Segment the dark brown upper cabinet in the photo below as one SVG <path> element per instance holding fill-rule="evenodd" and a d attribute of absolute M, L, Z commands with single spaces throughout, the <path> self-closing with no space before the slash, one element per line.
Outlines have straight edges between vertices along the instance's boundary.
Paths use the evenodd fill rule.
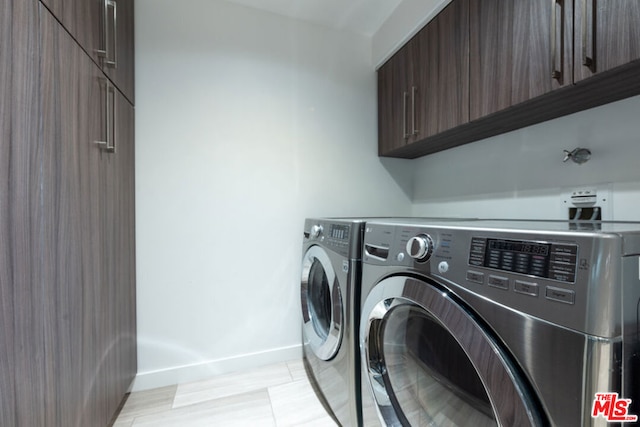
<path fill-rule="evenodd" d="M 471 29 L 471 120 L 477 119 L 532 99 L 557 89 L 640 59 L 640 3 L 636 0 L 605 1 L 591 0 L 562 0 L 542 1 L 520 0 L 485 0 L 470 3 Z"/>
<path fill-rule="evenodd" d="M 573 22 L 571 1 L 507 0 L 484 0 L 470 2 L 470 120 L 475 120 L 544 94 L 558 88 L 572 83 L 572 50 Z"/>
<path fill-rule="evenodd" d="M 416 140 L 415 132 L 416 104 L 417 83 L 414 79 L 414 75 L 417 74 L 417 40 L 412 40 L 399 51 L 380 70 L 378 74 L 378 114 L 380 153 L 385 153 L 404 146 Z"/>
<path fill-rule="evenodd" d="M 450 4 L 440 13 L 418 34 L 419 68 L 417 80 L 422 91 L 418 92 L 420 112 L 416 136 L 420 139 L 441 133 L 465 123 L 469 122 L 469 111 L 468 106 L 469 98 L 469 0 L 459 0 Z"/>
<path fill-rule="evenodd" d="M 134 36 L 133 32 L 134 18 L 134 7 L 133 0 L 40 0 L 62 24 L 86 52 L 111 80 L 132 104 L 134 103 Z"/>
<path fill-rule="evenodd" d="M 469 80 L 468 55 L 468 0 L 460 0 L 450 4 L 388 61 L 378 70 L 379 142 L 379 154 L 385 155 L 429 137 L 468 122 L 468 84 Z"/>
<path fill-rule="evenodd" d="M 404 59 L 403 49 L 379 69 L 379 154 L 384 156 L 412 158 L 443 150 L 639 94 L 640 89 L 640 3 L 636 0 L 484 0 L 480 1 L 454 0 L 408 44 L 416 44 L 410 61 Z M 399 139 L 399 130 L 409 129 L 409 135 Z M 411 85 L 397 86 L 408 77 Z M 409 77 L 400 75 L 403 67 L 409 67 L 405 72 Z"/>
<path fill-rule="evenodd" d="M 593 76 L 597 74 L 632 62 L 640 58 L 640 2 L 636 0 L 599 1 L 595 0 L 575 0 L 575 16 L 574 81 L 579 81 Z"/>

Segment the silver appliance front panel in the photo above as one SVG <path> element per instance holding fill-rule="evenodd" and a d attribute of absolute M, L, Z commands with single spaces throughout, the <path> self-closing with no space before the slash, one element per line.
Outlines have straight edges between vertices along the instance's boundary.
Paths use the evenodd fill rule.
<path fill-rule="evenodd" d="M 541 401 L 546 415 L 553 425 L 608 425 L 603 418 L 592 418 L 590 412 L 596 392 L 615 391 L 634 402 L 630 412 L 637 415 L 640 396 L 638 381 L 639 367 L 640 266 L 638 256 L 638 224 L 608 224 L 598 229 L 573 229 L 565 223 L 511 223 L 506 227 L 501 221 L 487 226 L 488 222 L 421 224 L 402 221 L 370 222 L 366 227 L 363 251 L 362 302 L 380 281 L 392 276 L 407 276 L 437 283 L 452 292 L 482 319 L 482 323 L 507 349 L 522 370 Z M 473 238 L 507 240 L 576 247 L 575 277 L 570 280 L 558 280 L 470 263 Z M 428 233 L 434 246 L 429 261 L 418 262 L 408 256 L 406 244 L 412 236 Z M 371 420 L 372 399 L 363 392 L 364 419 Z M 366 382 L 363 375 L 363 391 Z"/>
<path fill-rule="evenodd" d="M 317 354 L 312 343 L 314 331 L 305 320 L 305 296 L 301 295 L 303 314 L 303 326 L 302 331 L 303 351 L 308 371 L 328 409 L 339 423 L 344 426 L 361 426 L 360 403 L 360 372 L 358 342 L 356 337 L 359 320 L 359 289 L 361 274 L 361 265 L 360 261 L 363 227 L 364 221 L 355 219 L 319 219 L 306 219 L 303 238 L 303 261 L 302 282 L 304 282 L 304 271 L 305 259 L 309 252 L 324 254 L 339 285 L 341 306 L 334 305 L 333 309 L 341 311 L 342 317 L 339 346 L 334 354 L 326 360 Z M 304 283 L 301 283 L 301 292 L 304 292 Z"/>

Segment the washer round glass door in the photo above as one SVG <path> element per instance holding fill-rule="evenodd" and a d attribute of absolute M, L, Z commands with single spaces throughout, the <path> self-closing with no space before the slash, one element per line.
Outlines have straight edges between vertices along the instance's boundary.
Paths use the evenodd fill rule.
<path fill-rule="evenodd" d="M 540 420 L 526 385 L 506 354 L 470 311 L 445 289 L 425 281 L 399 276 L 386 279 L 375 286 L 363 305 L 360 339 L 364 373 L 375 401 L 379 417 L 387 426 L 515 426 L 540 425 Z"/>
<path fill-rule="evenodd" d="M 343 333 L 343 306 L 339 282 L 328 255 L 320 246 L 312 246 L 305 253 L 302 264 L 301 293 L 304 338 L 308 340 L 314 354 L 322 360 L 329 360 L 335 356 L 339 349 Z"/>

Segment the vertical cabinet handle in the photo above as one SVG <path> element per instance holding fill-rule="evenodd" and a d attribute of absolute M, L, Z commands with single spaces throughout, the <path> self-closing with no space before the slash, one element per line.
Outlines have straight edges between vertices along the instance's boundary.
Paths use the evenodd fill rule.
<path fill-rule="evenodd" d="M 117 68 L 117 7 L 116 0 L 104 0 L 103 15 L 103 38 L 102 42 L 103 48 L 97 50 L 98 55 L 103 58 L 103 65 L 113 68 Z M 110 15 L 112 19 L 108 19 Z"/>
<path fill-rule="evenodd" d="M 408 111 L 409 105 L 408 99 L 409 97 L 409 91 L 403 91 L 403 112 L 402 116 L 403 130 L 403 139 L 407 139 L 412 136 L 419 134 L 419 130 L 416 127 L 416 106 L 417 86 L 411 86 L 411 96 L 410 115 Z M 409 132 L 409 128 L 408 123 L 410 117 L 411 123 L 411 129 Z"/>
<path fill-rule="evenodd" d="M 552 0 L 551 29 L 551 64 L 552 68 L 551 77 L 559 81 L 562 79 L 562 52 L 564 20 L 564 0 Z M 560 8 L 560 34 L 558 34 L 558 12 L 557 8 Z M 557 48 L 559 44 L 560 49 Z"/>
<path fill-rule="evenodd" d="M 117 68 L 117 5 L 115 0 L 105 0 L 105 19 L 106 21 L 110 11 L 112 11 L 112 19 L 111 21 L 112 25 L 105 25 L 105 40 L 106 46 L 109 46 L 109 42 L 110 40 L 112 49 L 107 48 L 107 53 L 105 56 L 105 65 L 112 68 Z M 112 51 L 112 56 L 109 55 L 109 51 Z"/>
<path fill-rule="evenodd" d="M 117 127 L 116 106 L 116 90 L 114 85 L 107 81 L 107 130 L 108 140 L 111 144 L 107 144 L 106 150 L 110 153 L 116 153 L 116 146 L 117 142 L 116 131 Z"/>
<path fill-rule="evenodd" d="M 116 96 L 115 87 L 106 78 L 105 80 L 105 123 L 104 134 L 106 139 L 103 141 L 96 141 L 96 144 L 100 145 L 103 151 L 110 153 L 116 153 L 116 110 L 115 106 Z"/>
<path fill-rule="evenodd" d="M 412 114 L 411 112 L 412 120 L 412 130 L 411 135 L 416 135 L 420 132 L 419 131 L 416 127 L 416 98 L 417 88 L 416 86 L 412 86 L 411 95 L 411 102 Z"/>
<path fill-rule="evenodd" d="M 595 65 L 593 56 L 595 51 L 594 43 L 595 39 L 594 35 L 595 33 L 595 19 L 594 21 L 595 0 L 582 0 L 582 25 L 581 29 L 582 39 L 582 61 L 583 65 L 590 68 L 595 72 L 594 65 Z M 587 42 L 588 38 L 588 29 L 590 34 L 590 43 Z"/>
<path fill-rule="evenodd" d="M 408 101 L 407 103 L 408 95 L 409 95 L 407 91 L 403 91 L 403 115 L 402 119 L 403 127 L 403 138 L 406 139 L 411 135 L 408 134 L 407 127 L 407 107 Z"/>

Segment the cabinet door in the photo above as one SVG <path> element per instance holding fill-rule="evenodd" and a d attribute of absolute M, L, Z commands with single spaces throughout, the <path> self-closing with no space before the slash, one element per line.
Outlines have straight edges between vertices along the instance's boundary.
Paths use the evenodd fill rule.
<path fill-rule="evenodd" d="M 531 0 L 485 0 L 470 2 L 470 119 L 474 120 L 547 93 L 562 86 L 572 84 L 573 3 L 568 0 L 545 1 Z"/>
<path fill-rule="evenodd" d="M 133 104 L 134 98 L 134 36 L 133 32 L 134 24 L 134 0 L 41 0 L 94 61 L 101 66 L 103 70 Z"/>
<path fill-rule="evenodd" d="M 43 12 L 41 16 L 41 65 L 43 156 L 43 254 L 44 258 L 42 291 L 47 302 L 44 307 L 45 327 L 44 339 L 47 371 L 46 382 L 47 400 L 46 417 L 52 425 L 67 426 L 105 426 L 111 416 L 103 405 L 108 396 L 98 376 L 103 356 L 110 343 L 99 333 L 105 310 L 110 310 L 101 298 L 100 291 L 105 285 L 103 279 L 103 234 L 101 230 L 104 207 L 102 196 L 102 159 L 105 155 L 96 142 L 103 139 L 101 88 L 106 80 L 100 70 L 50 14 Z"/>
<path fill-rule="evenodd" d="M 43 309 L 46 299 L 40 290 L 46 282 L 42 273 L 41 218 L 42 213 L 41 198 L 41 165 L 43 161 L 41 138 L 38 127 L 40 116 L 39 100 L 41 93 L 38 82 L 39 68 L 39 21 L 38 2 L 34 0 L 10 1 L 12 9 L 8 15 L 11 19 L 11 24 L 2 26 L 1 32 L 11 31 L 12 47 L 0 55 L 12 55 L 11 85 L 3 89 L 3 94 L 11 93 L 10 128 L 10 149 L 5 150 L 7 140 L 3 136 L 1 157 L 8 156 L 10 167 L 2 169 L 3 203 L 1 209 L 3 233 L 1 245 L 7 244 L 10 255 L 8 270 L 3 269 L 3 281 L 9 273 L 9 285 L 12 297 L 14 337 L 11 346 L 1 348 L 8 360 L 12 361 L 15 374 L 14 392 L 0 397 L 1 401 L 15 399 L 13 422 L 4 423 L 7 414 L 2 414 L 3 425 L 32 426 L 46 425 L 48 421 L 42 408 L 57 396 L 49 394 L 45 387 L 45 364 L 46 356 L 43 340 L 45 326 Z M 3 316 L 12 312 L 3 296 Z M 11 333 L 11 323 L 3 323 L 2 328 Z M 6 133 L 6 112 L 3 112 L 3 128 Z M 5 32 L 2 37 L 2 43 L 6 43 Z M 2 284 L 3 291 L 7 290 L 6 285 Z"/>
<path fill-rule="evenodd" d="M 593 0 L 575 0 L 575 48 L 574 52 L 575 69 L 574 78 L 576 82 L 592 76 L 597 73 L 640 59 L 640 2 L 636 0 L 617 0 L 613 1 Z"/>
<path fill-rule="evenodd" d="M 99 334 L 102 338 L 103 352 L 98 378 L 106 393 L 104 404 L 107 413 L 113 415 L 132 381 L 137 370 L 135 305 L 134 190 L 134 117 L 133 108 L 126 99 L 117 89 L 110 87 L 108 91 L 110 125 L 113 132 L 111 143 L 115 145 L 115 151 L 107 155 L 102 162 L 105 173 L 101 191 L 104 196 L 102 227 L 104 233 L 103 252 L 102 259 L 103 263 L 104 285 L 99 291 L 103 314 L 101 321 Z"/>
<path fill-rule="evenodd" d="M 75 39 L 92 58 L 97 64 L 100 61 L 99 50 L 103 49 L 103 16 L 104 0 L 40 0 L 72 35 Z"/>
<path fill-rule="evenodd" d="M 379 154 L 382 155 L 404 146 L 413 139 L 410 128 L 412 126 L 410 113 L 413 77 L 413 69 L 415 65 L 416 43 L 412 40 L 400 50 L 378 70 L 378 106 Z"/>
<path fill-rule="evenodd" d="M 134 109 L 122 94 L 116 91 L 115 96 L 114 128 L 117 148 L 111 159 L 108 193 L 113 215 L 109 222 L 108 234 L 111 240 L 107 247 L 112 251 L 109 257 L 113 262 L 111 268 L 112 274 L 109 283 L 109 338 L 118 344 L 110 353 L 106 361 L 110 372 L 104 380 L 108 387 L 112 389 L 110 405 L 113 412 L 117 409 L 121 399 L 131 383 L 137 370 L 136 335 L 135 255 L 135 208 L 134 129 Z"/>
<path fill-rule="evenodd" d="M 394 99 L 393 76 L 394 71 L 392 69 L 394 65 L 392 58 L 383 65 L 377 72 L 377 82 L 378 142 L 378 151 L 379 155 L 383 155 L 398 147 L 403 141 L 396 137 L 398 119 L 394 117 Z"/>
<path fill-rule="evenodd" d="M 107 56 L 103 61 L 104 66 L 103 69 L 116 86 L 133 105 L 134 103 L 134 0 L 113 0 L 108 3 L 106 10 L 107 16 L 106 23 L 107 27 L 106 36 Z"/>
<path fill-rule="evenodd" d="M 422 139 L 446 131 L 469 121 L 469 65 L 468 52 L 469 46 L 468 19 L 469 5 L 467 0 L 457 0 L 451 3 L 420 31 L 417 37 L 419 62 L 416 73 L 418 105 L 415 116 L 418 123 L 412 130 L 416 135 L 416 139 Z"/>
<path fill-rule="evenodd" d="M 447 7 L 388 61 L 378 72 L 379 154 L 383 155 L 397 149 L 453 128 L 469 121 L 469 108 L 468 11 L 468 0 L 459 0 L 452 3 Z"/>
<path fill-rule="evenodd" d="M 0 382 L 0 425 L 7 426 L 16 425 L 15 408 L 15 394 L 14 345 L 14 325 L 13 312 L 14 308 L 13 295 L 13 263 L 11 238 L 12 230 L 12 216 L 9 209 L 13 205 L 11 197 L 11 135 L 10 131 L 11 119 L 11 102 L 12 26 L 12 5 L 10 0 L 0 0 L 0 175 L 0 326 Z"/>

